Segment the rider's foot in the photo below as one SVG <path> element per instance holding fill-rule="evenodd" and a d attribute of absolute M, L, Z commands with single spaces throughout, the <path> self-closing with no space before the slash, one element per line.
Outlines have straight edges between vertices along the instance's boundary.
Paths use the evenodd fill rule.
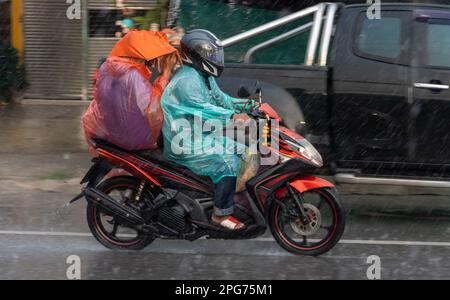
<path fill-rule="evenodd" d="M 213 214 L 211 220 L 212 218 L 213 223 L 228 229 L 231 230 L 240 230 L 244 228 L 245 226 L 244 224 L 232 216 L 230 215 L 222 216 L 218 216 L 214 214 Z"/>

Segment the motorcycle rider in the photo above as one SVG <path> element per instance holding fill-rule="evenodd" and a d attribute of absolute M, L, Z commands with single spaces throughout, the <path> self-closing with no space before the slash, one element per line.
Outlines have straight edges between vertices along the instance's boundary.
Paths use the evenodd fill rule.
<path fill-rule="evenodd" d="M 234 207 L 234 197 L 236 186 L 237 176 L 240 166 L 244 146 L 223 135 L 213 141 L 211 137 L 211 132 L 194 133 L 194 139 L 183 139 L 183 146 L 178 141 L 179 135 L 186 132 L 186 128 L 177 125 L 177 120 L 186 120 L 191 128 L 195 128 L 195 119 L 200 114 L 202 122 L 214 120 L 225 126 L 232 120 L 249 121 L 249 116 L 244 113 L 240 113 L 246 100 L 233 98 L 221 91 L 216 82 L 215 78 L 220 76 L 224 68 L 224 55 L 221 41 L 213 34 L 207 30 L 197 29 L 187 33 L 180 42 L 182 59 L 184 64 L 175 74 L 163 94 L 161 104 L 164 116 L 163 133 L 165 158 L 190 169 L 197 174 L 210 177 L 215 185 L 214 202 L 213 223 L 231 230 L 239 230 L 244 228 L 244 224 L 232 216 Z M 224 151 L 217 153 L 216 149 L 205 150 L 203 146 L 206 144 L 210 145 L 215 142 L 222 145 L 222 149 L 235 151 Z"/>

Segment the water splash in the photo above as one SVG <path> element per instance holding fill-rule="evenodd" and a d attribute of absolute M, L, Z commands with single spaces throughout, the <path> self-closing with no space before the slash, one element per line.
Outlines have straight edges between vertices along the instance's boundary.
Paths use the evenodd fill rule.
<path fill-rule="evenodd" d="M 72 203 L 68 202 L 55 209 L 52 214 L 52 220 L 55 221 L 63 219 L 69 215 L 71 213 L 74 206 Z"/>

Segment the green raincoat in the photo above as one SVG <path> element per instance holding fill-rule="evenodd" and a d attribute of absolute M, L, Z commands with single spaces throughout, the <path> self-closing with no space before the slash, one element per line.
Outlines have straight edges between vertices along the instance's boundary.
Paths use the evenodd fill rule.
<path fill-rule="evenodd" d="M 243 100 L 234 98 L 221 91 L 213 77 L 206 78 L 193 68 L 188 66 L 183 66 L 174 76 L 162 95 L 161 105 L 164 115 L 163 135 L 164 139 L 164 155 L 166 159 L 187 167 L 195 173 L 204 176 L 209 176 L 215 184 L 224 177 L 231 176 L 238 176 L 241 158 L 246 151 L 246 147 L 223 135 L 223 130 L 216 130 L 219 125 L 226 126 L 234 114 L 241 111 L 243 104 L 236 102 L 243 102 Z M 210 83 L 211 90 L 207 87 L 206 80 Z"/>

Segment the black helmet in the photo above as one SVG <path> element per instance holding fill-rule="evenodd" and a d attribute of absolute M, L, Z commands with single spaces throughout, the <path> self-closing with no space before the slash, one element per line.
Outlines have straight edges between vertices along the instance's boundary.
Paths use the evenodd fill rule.
<path fill-rule="evenodd" d="M 223 47 L 220 40 L 213 34 L 207 30 L 197 29 L 198 30 L 193 30 L 184 35 L 180 43 L 182 59 L 185 63 L 192 66 L 197 69 L 215 77 L 219 77 L 223 71 L 224 67 L 224 56 Z"/>

